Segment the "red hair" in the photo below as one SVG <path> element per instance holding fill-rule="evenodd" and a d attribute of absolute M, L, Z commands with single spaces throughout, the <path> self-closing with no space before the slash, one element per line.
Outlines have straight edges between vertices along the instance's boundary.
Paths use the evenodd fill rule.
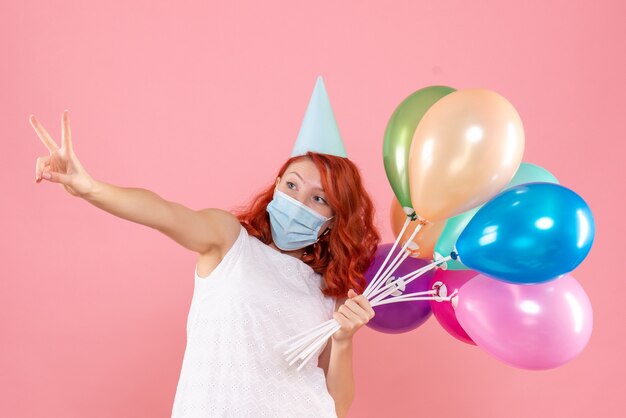
<path fill-rule="evenodd" d="M 323 275 L 325 286 L 323 293 L 328 296 L 345 297 L 349 289 L 353 289 L 360 294 L 365 290 L 366 284 L 364 275 L 374 256 L 381 237 L 374 225 L 374 206 L 363 186 L 358 168 L 349 159 L 331 155 L 309 152 L 305 155 L 293 157 L 287 160 L 279 170 L 277 177 L 282 177 L 289 164 L 302 158 L 310 158 L 320 172 L 322 186 L 325 192 L 327 201 L 334 214 L 334 224 L 329 232 L 322 235 L 317 242 L 305 248 L 302 260 L 316 272 Z M 252 199 L 247 206 L 236 211 L 236 215 L 242 225 L 248 232 L 266 244 L 273 243 L 268 214 L 266 210 L 267 205 L 273 198 L 275 183 L 273 183 Z"/>

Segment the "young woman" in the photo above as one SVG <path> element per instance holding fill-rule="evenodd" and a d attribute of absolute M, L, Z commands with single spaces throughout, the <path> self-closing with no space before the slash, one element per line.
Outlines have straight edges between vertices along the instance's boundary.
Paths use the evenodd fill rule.
<path fill-rule="evenodd" d="M 362 184 L 358 169 L 347 158 L 311 152 L 291 158 L 283 164 L 271 185 L 234 214 L 224 210 L 210 208 L 196 211 L 164 199 L 147 189 L 119 187 L 93 179 L 81 165 L 73 149 L 68 110 L 62 115 L 62 144 L 60 148 L 32 114 L 29 121 L 51 155 L 37 158 L 35 182 L 46 180 L 60 185 L 73 196 L 79 197 L 116 216 L 156 229 L 198 255 L 194 280 L 194 291 L 187 323 L 187 343 L 171 417 L 345 417 L 355 394 L 352 367 L 352 339 L 355 333 L 375 315 L 369 303 L 360 293 L 365 289 L 364 274 L 381 239 L 373 224 L 373 205 Z M 274 344 L 334 317 L 342 326 L 317 353 L 318 361 L 309 363 L 299 371 L 288 364 Z"/>

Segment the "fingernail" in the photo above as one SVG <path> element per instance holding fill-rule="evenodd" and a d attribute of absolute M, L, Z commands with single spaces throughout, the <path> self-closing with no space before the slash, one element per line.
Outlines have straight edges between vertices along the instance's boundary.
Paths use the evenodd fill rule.
<path fill-rule="evenodd" d="M 46 172 L 43 173 L 43 177 L 44 177 L 48 179 L 52 178 L 51 177 L 50 173 Z"/>

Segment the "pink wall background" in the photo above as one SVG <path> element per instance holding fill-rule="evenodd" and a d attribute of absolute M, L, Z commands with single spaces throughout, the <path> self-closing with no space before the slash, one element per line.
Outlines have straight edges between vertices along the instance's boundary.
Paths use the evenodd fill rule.
<path fill-rule="evenodd" d="M 407 416 L 472 417 L 623 417 L 622 396 L 626 388 L 624 278 L 621 272 L 624 201 L 624 144 L 625 3 L 618 1 L 484 1 L 290 2 L 40 1 L 24 0 L 0 4 L 0 61 L 2 164 L 0 319 L 0 417 L 169 417 L 185 345 L 185 322 L 191 298 L 195 255 L 154 230 L 116 218 L 64 192 L 58 184 L 34 183 L 35 159 L 48 153 L 27 122 L 33 112 L 60 144 L 61 111 L 69 108 L 75 149 L 84 167 L 96 178 L 122 186 L 146 188 L 192 208 L 214 207 L 233 208 L 268 183 L 291 150 L 317 75 L 323 75 L 349 156 L 360 168 L 377 206 L 377 220 L 386 242 L 393 241 L 387 213 L 393 195 L 382 166 L 382 136 L 391 111 L 410 93 L 428 85 L 443 84 L 458 88 L 483 87 L 502 93 L 519 111 L 526 130 L 525 160 L 545 167 L 589 202 L 597 223 L 596 241 L 588 258 L 573 273 L 590 297 L 594 310 L 594 332 L 586 349 L 576 360 L 551 371 L 535 372 L 512 368 L 448 335 L 433 318 L 411 333 L 393 336 L 363 328 L 355 337 L 356 398 L 349 417 Z"/>

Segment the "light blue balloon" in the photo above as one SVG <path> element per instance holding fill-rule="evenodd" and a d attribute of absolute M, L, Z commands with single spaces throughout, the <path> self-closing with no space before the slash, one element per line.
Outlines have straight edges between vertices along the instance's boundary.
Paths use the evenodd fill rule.
<path fill-rule="evenodd" d="M 560 185 L 540 182 L 522 184 L 500 193 L 482 207 L 473 217 L 458 238 L 456 245 L 456 251 L 462 262 L 467 267 L 506 282 L 522 284 L 532 284 L 545 282 L 571 271 L 579 265 L 589 252 L 595 236 L 595 224 L 590 208 L 582 198 L 572 190 Z"/>
<path fill-rule="evenodd" d="M 482 206 L 481 205 L 447 220 L 445 227 L 438 239 L 434 250 L 445 257 L 453 251 L 459 236 L 473 217 Z M 540 182 L 559 183 L 555 176 L 545 169 L 537 165 L 522 162 L 511 181 L 507 184 L 503 190 L 506 190 L 524 183 L 535 182 Z M 447 264 L 447 268 L 451 270 L 466 270 L 469 269 L 458 260 L 450 260 Z"/>

